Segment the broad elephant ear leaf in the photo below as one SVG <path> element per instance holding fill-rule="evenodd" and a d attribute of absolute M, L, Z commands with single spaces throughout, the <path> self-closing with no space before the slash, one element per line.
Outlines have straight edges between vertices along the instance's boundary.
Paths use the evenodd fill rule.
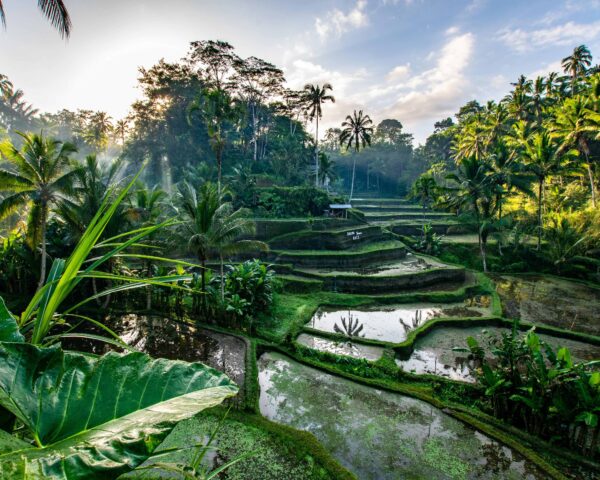
<path fill-rule="evenodd" d="M 13 478 L 26 473 L 28 478 L 61 479 L 88 479 L 113 478 L 134 468 L 148 458 L 155 448 L 177 423 L 236 394 L 238 389 L 225 375 L 200 363 L 190 363 L 153 358 L 138 352 L 123 355 L 112 352 L 100 357 L 64 351 L 58 347 L 42 348 L 23 343 L 2 343 L 0 347 L 0 404 L 9 410 L 29 428 L 40 448 L 31 447 L 0 455 L 0 478 Z"/>
<path fill-rule="evenodd" d="M 0 297 L 0 342 L 23 342 L 24 338 L 19 329 L 16 319 L 8 309 L 2 297 Z"/>

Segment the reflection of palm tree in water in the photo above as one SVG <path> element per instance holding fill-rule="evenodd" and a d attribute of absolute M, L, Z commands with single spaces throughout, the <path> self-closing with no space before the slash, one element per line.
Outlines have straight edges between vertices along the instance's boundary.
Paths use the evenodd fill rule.
<path fill-rule="evenodd" d="M 413 330 L 422 324 L 423 319 L 422 310 L 418 309 L 415 312 L 415 316 L 411 319 L 410 323 L 405 323 L 403 318 L 401 317 L 400 316 L 399 321 L 403 327 L 406 333 L 407 333 Z"/>
<path fill-rule="evenodd" d="M 334 331 L 343 335 L 350 337 L 356 337 L 360 336 L 364 338 L 365 334 L 359 335 L 363 329 L 364 325 L 359 323 L 358 318 L 353 317 L 352 313 L 349 310 L 348 315 L 348 319 L 341 317 L 342 328 L 338 324 L 334 324 Z"/>

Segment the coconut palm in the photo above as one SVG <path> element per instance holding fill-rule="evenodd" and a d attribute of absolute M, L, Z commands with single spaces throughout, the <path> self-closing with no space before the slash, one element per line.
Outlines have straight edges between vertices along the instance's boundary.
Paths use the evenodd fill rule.
<path fill-rule="evenodd" d="M 460 213 L 470 212 L 474 215 L 477 225 L 479 245 L 483 268 L 487 273 L 487 239 L 492 229 L 496 212 L 499 205 L 496 194 L 497 186 L 495 177 L 491 174 L 491 166 L 485 161 L 471 156 L 463 159 L 458 167 L 457 172 L 447 175 L 446 179 L 451 182 L 450 186 L 443 189 L 446 193 L 443 203 Z"/>
<path fill-rule="evenodd" d="M 68 38 L 70 35 L 72 25 L 68 11 L 62 0 L 38 0 L 38 7 L 44 15 L 59 32 L 62 37 Z M 2 0 L 0 0 L 0 20 L 5 28 L 6 26 L 6 20 Z"/>
<path fill-rule="evenodd" d="M 342 131 L 340 137 L 340 144 L 344 145 L 346 149 L 354 148 L 356 153 L 366 146 L 371 144 L 371 139 L 373 132 L 372 121 L 368 115 L 364 115 L 362 109 L 357 113 L 355 109 L 352 116 L 348 115 L 342 125 Z M 355 177 L 356 156 L 355 154 L 353 161 L 352 177 L 351 181 L 350 202 L 353 196 Z"/>
<path fill-rule="evenodd" d="M 584 45 L 579 45 L 581 46 L 575 47 L 571 55 L 563 58 L 561 64 L 565 73 L 569 74 L 571 77 L 572 86 L 574 87 L 575 82 L 578 77 L 585 75 L 587 68 L 592 64 L 592 56 L 589 49 Z"/>
<path fill-rule="evenodd" d="M 8 97 L 13 94 L 12 93 L 14 88 L 12 83 L 5 74 L 0 74 L 0 97 L 4 98 Z"/>
<path fill-rule="evenodd" d="M 71 196 L 59 199 L 56 203 L 56 213 L 60 219 L 68 228 L 69 240 L 74 244 L 78 242 L 101 206 L 106 196 L 117 183 L 118 178 L 123 166 L 124 161 L 115 161 L 105 165 L 101 164 L 97 159 L 96 155 L 88 155 L 78 173 L 78 185 Z M 107 225 L 104 233 L 107 238 L 121 233 L 126 225 L 125 207 L 121 206 L 115 213 Z"/>
<path fill-rule="evenodd" d="M 121 146 L 124 146 L 125 141 L 125 137 L 126 137 L 129 130 L 129 123 L 127 119 L 123 119 L 115 122 L 113 132 L 116 138 L 120 139 Z"/>
<path fill-rule="evenodd" d="M 558 143 L 551 136 L 547 131 L 543 130 L 531 133 L 521 145 L 522 149 L 521 153 L 527 169 L 537 179 L 538 185 L 538 207 L 537 211 L 538 221 L 537 248 L 540 251 L 543 229 L 543 211 L 544 189 L 547 178 L 552 175 L 559 174 L 567 168 L 571 152 L 567 152 L 563 154 Z"/>
<path fill-rule="evenodd" d="M 562 143 L 560 149 L 560 153 L 567 151 L 572 148 L 576 148 L 580 154 L 584 156 L 590 184 L 592 205 L 596 207 L 596 192 L 593 169 L 589 157 L 590 153 L 589 140 L 592 136 L 597 135 L 600 130 L 600 118 L 589 109 L 589 103 L 586 97 L 578 96 L 566 100 L 561 109 L 558 110 L 556 118 L 551 128 L 553 135 L 561 139 Z"/>
<path fill-rule="evenodd" d="M 51 205 L 61 199 L 74 193 L 76 181 L 79 171 L 73 164 L 71 157 L 77 150 L 73 144 L 45 137 L 41 134 L 25 134 L 17 132 L 22 139 L 22 147 L 18 148 L 13 142 L 7 141 L 0 144 L 0 152 L 8 162 L 10 170 L 0 170 L 0 189 L 11 194 L 0 202 L 0 220 L 17 210 L 30 206 L 27 241 L 33 246 L 41 244 L 41 252 L 40 287 L 44 283 L 46 275 L 46 228 Z"/>
<path fill-rule="evenodd" d="M 101 152 L 106 149 L 108 143 L 109 135 L 113 129 L 112 118 L 105 112 L 99 111 L 90 116 L 88 125 L 84 133 L 84 140 L 90 145 Z"/>
<path fill-rule="evenodd" d="M 183 182 L 179 187 L 175 203 L 182 223 L 180 227 L 180 235 L 187 239 L 188 249 L 195 254 L 204 271 L 208 259 L 214 256 L 218 257 L 220 261 L 221 279 L 221 298 L 224 299 L 224 275 L 223 266 L 224 256 L 244 252 L 268 249 L 267 245 L 262 242 L 251 240 L 240 240 L 241 237 L 252 234 L 255 229 L 255 224 L 249 216 L 249 212 L 244 209 L 235 210 L 231 202 L 227 202 L 222 199 L 228 192 L 219 192 L 215 185 L 209 182 L 204 183 L 198 190 L 187 182 Z M 206 292 L 206 275 L 202 271 L 202 291 Z"/>
<path fill-rule="evenodd" d="M 322 105 L 328 101 L 335 103 L 335 98 L 327 92 L 333 90 L 332 84 L 326 83 L 321 86 L 317 85 L 307 84 L 304 87 L 304 99 L 308 116 L 311 121 L 316 120 L 315 147 L 315 186 L 319 186 L 319 153 L 318 149 L 319 133 L 319 119 L 322 118 Z"/>
<path fill-rule="evenodd" d="M 324 152 L 319 152 L 320 168 L 319 173 L 321 185 L 325 185 L 326 183 L 334 180 L 336 176 L 335 169 L 335 161 L 328 155 Z"/>

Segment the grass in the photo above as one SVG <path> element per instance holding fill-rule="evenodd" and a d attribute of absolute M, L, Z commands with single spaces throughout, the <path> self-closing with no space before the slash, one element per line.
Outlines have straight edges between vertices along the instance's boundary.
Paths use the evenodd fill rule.
<path fill-rule="evenodd" d="M 311 434 L 273 423 L 259 415 L 231 410 L 228 414 L 216 436 L 214 445 L 218 448 L 219 464 L 225 463 L 248 452 L 254 452 L 251 456 L 230 467 L 219 478 L 234 480 L 253 480 L 258 479 L 287 480 L 291 478 L 301 480 L 355 480 L 354 476 L 336 462 Z M 197 442 L 204 442 L 209 434 L 214 430 L 225 413 L 223 407 L 208 411 L 189 420 L 179 423 L 173 431 L 161 445 L 160 449 L 186 447 Z M 167 454 L 159 459 L 163 463 L 189 463 L 193 452 L 187 449 Z M 148 470 L 143 473 L 134 472 L 121 478 L 135 478 L 154 479 L 165 478 L 165 472 Z"/>
<path fill-rule="evenodd" d="M 401 248 L 405 248 L 405 246 L 402 242 L 395 240 L 378 242 L 360 245 L 351 249 L 341 250 L 272 250 L 278 254 L 300 256 L 352 256 L 384 250 L 393 250 Z"/>
<path fill-rule="evenodd" d="M 308 293 L 285 293 L 281 292 L 274 295 L 274 302 L 271 312 L 263 315 L 256 320 L 255 325 L 258 336 L 273 343 L 280 344 L 294 339 L 320 306 L 348 308 L 423 302 L 445 303 L 458 302 L 472 295 L 479 294 L 490 294 L 487 290 L 478 285 L 471 285 L 452 291 L 401 293 L 375 296 L 371 295 L 349 294 L 323 291 Z"/>

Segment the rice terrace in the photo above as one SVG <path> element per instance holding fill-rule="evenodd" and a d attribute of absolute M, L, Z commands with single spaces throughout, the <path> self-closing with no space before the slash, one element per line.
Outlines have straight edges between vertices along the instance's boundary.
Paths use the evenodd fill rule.
<path fill-rule="evenodd" d="M 600 480 L 600 65 L 600 2 L 596 0 L 330 0 L 301 2 L 288 0 L 87 0 L 0 0 L 0 479 L 365 480 Z"/>

